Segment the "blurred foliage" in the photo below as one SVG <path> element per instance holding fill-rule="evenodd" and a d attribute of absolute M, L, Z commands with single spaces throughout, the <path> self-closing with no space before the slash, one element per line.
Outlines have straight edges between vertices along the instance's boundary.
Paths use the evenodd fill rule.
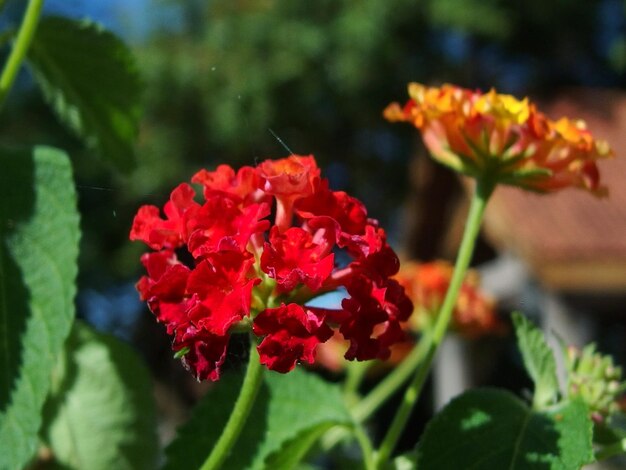
<path fill-rule="evenodd" d="M 289 153 L 271 134 L 270 128 L 296 153 L 314 153 L 323 165 L 332 162 L 359 162 L 336 176 L 340 185 L 359 185 L 365 181 L 369 170 L 381 175 L 381 158 L 402 160 L 399 153 L 380 148 L 379 136 L 386 128 L 379 114 L 390 97 L 389 89 L 403 90 L 408 79 L 418 73 L 420 67 L 403 62 L 412 55 L 413 38 L 422 36 L 425 28 L 409 16 L 415 2 L 332 2 L 241 2 L 235 2 L 212 2 L 201 13 L 205 18 L 190 39 L 187 35 L 160 37 L 139 51 L 139 59 L 146 74 L 148 113 L 144 142 L 153 162 L 171 158 L 172 150 L 151 136 L 160 135 L 172 145 L 178 137 L 181 147 L 175 149 L 178 158 L 186 158 L 194 167 L 225 161 L 235 164 L 253 164 L 257 160 Z M 139 184 L 149 189 L 147 181 L 154 181 L 154 168 L 149 168 L 149 175 L 137 175 Z M 396 46 L 388 36 L 391 31 L 404 37 Z"/>
<path fill-rule="evenodd" d="M 45 98 L 62 122 L 84 140 L 88 147 L 92 148 L 104 158 L 109 160 L 121 171 L 130 171 L 134 166 L 133 144 L 136 139 L 141 112 L 140 99 L 141 85 L 133 56 L 125 44 L 114 35 L 88 20 L 79 22 L 63 17 L 51 16 L 40 21 L 28 54 L 28 62 Z"/>
<path fill-rule="evenodd" d="M 469 86 L 516 88 L 534 92 L 550 90 L 555 86 L 604 79 L 604 74 L 617 76 L 610 66 L 610 57 L 602 57 L 597 50 L 600 7 L 607 2 L 567 1 L 549 2 L 537 0 L 512 3 L 504 0 L 356 1 L 263 1 L 180 2 L 188 25 L 181 34 L 158 36 L 137 51 L 146 77 L 148 113 L 141 146 L 146 164 L 136 175 L 136 186 L 148 193 L 166 178 L 173 183 L 191 172 L 182 162 L 194 167 L 226 161 L 236 164 L 251 164 L 256 160 L 287 153 L 268 131 L 272 129 L 296 153 L 315 153 L 323 165 L 332 162 L 347 166 L 331 167 L 340 186 L 352 186 L 368 200 L 368 185 L 382 177 L 397 183 L 388 186 L 390 193 L 372 196 L 375 211 L 385 212 L 380 196 L 396 203 L 404 188 L 402 180 L 408 142 L 386 126 L 380 118 L 381 109 L 392 99 L 403 95 L 407 81 L 451 80 Z M 527 79 L 521 86 L 507 81 L 516 70 Z M 589 77 L 577 75 L 577 67 L 590 67 Z"/>

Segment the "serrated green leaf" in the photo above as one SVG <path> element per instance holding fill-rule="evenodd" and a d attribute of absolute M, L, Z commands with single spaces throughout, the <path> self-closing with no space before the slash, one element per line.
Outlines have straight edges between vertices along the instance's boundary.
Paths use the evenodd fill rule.
<path fill-rule="evenodd" d="M 568 402 L 544 411 L 533 411 L 508 391 L 484 389 L 469 391 L 449 403 L 428 425 L 418 447 L 417 467 L 426 470 L 444 470 L 470 468 L 477 470 L 507 469 L 512 470 L 568 470 L 577 469 L 593 460 L 592 435 L 592 424 L 587 406 L 579 401 Z"/>
<path fill-rule="evenodd" d="M 325 382 L 315 375 L 297 369 L 287 374 L 267 373 L 245 427 L 223 468 L 234 469 L 253 469 L 278 468 L 265 463 L 266 458 L 283 459 L 279 451 L 284 444 L 288 452 L 297 451 L 285 457 L 288 464 L 295 464 L 294 455 L 299 455 L 307 449 L 290 449 L 289 445 L 298 436 L 309 437 L 325 426 L 341 424 L 350 425 L 352 420 L 344 404 L 340 389 L 336 386 Z M 222 378 L 196 408 L 190 421 L 180 428 L 175 441 L 166 449 L 167 469 L 196 468 L 202 464 L 216 441 L 229 415 L 239 391 L 242 378 L 231 374 Z"/>
<path fill-rule="evenodd" d="M 37 147 L 32 150 L 0 150 L 0 468 L 21 468 L 33 455 L 36 449 L 38 432 L 41 422 L 41 409 L 50 386 L 50 375 L 70 329 L 74 315 L 74 303 L 79 235 L 79 220 L 71 168 L 68 158 L 62 151 L 45 147 Z"/>
<path fill-rule="evenodd" d="M 150 470 L 156 467 L 158 444 L 156 432 L 156 415 L 150 379 L 145 368 L 132 349 L 115 338 L 97 333 L 85 325 L 77 322 L 68 340 L 54 374 L 53 389 L 44 409 L 44 426 L 41 434 L 44 442 L 51 448 L 55 461 L 65 468 L 101 470 L 118 469 L 143 469 Z"/>
<path fill-rule="evenodd" d="M 28 53 L 28 60 L 48 102 L 63 122 L 86 141 L 88 146 L 96 150 L 120 169 L 127 171 L 134 167 L 133 143 L 137 135 L 140 112 L 141 84 L 133 56 L 125 44 L 114 35 L 96 24 L 87 20 L 81 21 L 58 17 L 46 17 L 40 21 Z"/>
<path fill-rule="evenodd" d="M 552 350 L 546 342 L 543 333 L 521 314 L 515 312 L 512 317 L 516 332 L 519 349 L 520 349 L 525 367 L 535 385 L 533 404 L 535 407 L 540 408 L 554 403 L 559 391 L 559 387 L 556 372 L 556 363 Z"/>

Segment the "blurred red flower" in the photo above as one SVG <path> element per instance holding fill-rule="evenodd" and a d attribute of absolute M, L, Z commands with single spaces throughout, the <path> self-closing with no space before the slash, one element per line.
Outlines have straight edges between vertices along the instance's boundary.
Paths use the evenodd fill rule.
<path fill-rule="evenodd" d="M 395 278 L 405 289 L 414 306 L 414 312 L 409 322 L 410 328 L 415 331 L 421 331 L 433 324 L 447 292 L 454 269 L 453 265 L 445 261 L 435 261 L 426 263 L 409 262 L 403 263 L 401 269 Z M 504 327 L 497 315 L 494 299 L 480 290 L 480 280 L 477 271 L 469 270 L 463 282 L 454 309 L 450 328 L 463 336 L 470 338 L 477 338 L 485 335 L 502 333 Z"/>

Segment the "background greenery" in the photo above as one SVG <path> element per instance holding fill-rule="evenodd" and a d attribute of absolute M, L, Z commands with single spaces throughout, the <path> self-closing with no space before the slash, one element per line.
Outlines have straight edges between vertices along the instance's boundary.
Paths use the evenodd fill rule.
<path fill-rule="evenodd" d="M 408 81 L 457 83 L 467 87 L 497 87 L 500 91 L 541 96 L 571 85 L 626 87 L 626 38 L 623 1 L 615 0 L 576 0 L 511 2 L 502 0 L 390 0 L 315 0 L 215 1 L 135 0 L 131 2 L 91 0 L 65 2 L 50 0 L 46 12 L 92 17 L 130 41 L 142 78 L 144 114 L 139 135 L 136 169 L 123 175 L 84 156 L 90 151 L 59 127 L 25 74 L 21 83 L 23 94 L 14 93 L 11 112 L 3 114 L 1 134 L 5 140 L 46 142 L 69 149 L 76 169 L 79 195 L 84 214 L 81 278 L 100 287 L 136 276 L 139 245 L 127 243 L 127 231 L 138 204 L 148 202 L 162 204 L 172 187 L 201 167 L 211 167 L 223 161 L 237 166 L 288 154 L 285 145 L 295 153 L 316 155 L 333 186 L 353 192 L 363 199 L 372 214 L 388 224 L 397 220 L 408 183 L 407 164 L 416 140 L 412 129 L 389 125 L 381 119 L 381 111 L 388 102 L 404 98 Z M 21 1 L 8 3 L 14 20 L 19 17 Z M 124 163 L 130 160 L 121 149 L 110 153 Z"/>

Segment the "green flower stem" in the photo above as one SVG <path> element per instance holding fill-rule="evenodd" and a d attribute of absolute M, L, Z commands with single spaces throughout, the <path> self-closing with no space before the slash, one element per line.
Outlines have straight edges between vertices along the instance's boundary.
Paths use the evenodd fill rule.
<path fill-rule="evenodd" d="M 215 470 L 220 468 L 240 434 L 252 409 L 255 400 L 261 385 L 263 376 L 263 367 L 260 362 L 256 341 L 251 337 L 250 356 L 248 366 L 240 392 L 229 419 L 224 428 L 220 437 L 211 452 L 202 466 L 200 470 Z"/>
<path fill-rule="evenodd" d="M 358 423 L 362 423 L 387 400 L 403 385 L 423 359 L 428 348 L 428 343 L 430 340 L 426 337 L 422 337 L 417 346 L 413 348 L 409 355 L 372 390 L 361 400 L 349 407 L 354 420 Z M 322 446 L 327 451 L 331 449 L 350 433 L 344 428 L 336 427 L 329 430 L 323 439 Z M 351 395 L 346 398 L 351 399 Z M 365 371 L 369 369 L 364 368 Z"/>
<path fill-rule="evenodd" d="M 347 375 L 344 384 L 344 394 L 348 400 L 353 400 L 358 398 L 358 390 L 367 372 L 371 366 L 372 361 L 359 361 L 357 362 L 351 362 L 347 364 Z"/>
<path fill-rule="evenodd" d="M 34 36 L 40 15 L 43 6 L 44 0 L 30 0 L 27 7 L 15 41 L 13 47 L 0 77 L 0 109 L 4 103 L 6 97 L 12 86 Z"/>
<path fill-rule="evenodd" d="M 600 461 L 622 454 L 626 453 L 626 439 L 619 440 L 620 441 L 608 446 L 603 447 L 597 451 L 596 450 L 595 457 L 596 461 Z"/>
<path fill-rule="evenodd" d="M 429 348 L 430 340 L 430 335 L 426 334 L 419 341 L 406 358 L 357 404 L 352 409 L 353 416 L 357 422 L 362 422 L 366 419 L 397 391 L 408 379 L 423 360 Z"/>
<path fill-rule="evenodd" d="M 374 470 L 377 468 L 375 467 L 374 452 L 372 446 L 371 441 L 363 429 L 361 425 L 357 423 L 354 428 L 354 434 L 360 446 L 362 451 L 363 463 L 366 470 Z"/>
<path fill-rule="evenodd" d="M 476 181 L 476 187 L 472 198 L 468 217 L 466 224 L 453 275 L 445 298 L 434 327 L 433 335 L 424 360 L 420 365 L 411 383 L 407 389 L 392 423 L 384 438 L 377 455 L 377 468 L 382 468 L 390 457 L 409 418 L 414 405 L 418 398 L 432 365 L 436 353 L 447 331 L 461 286 L 472 257 L 476 239 L 479 233 L 484 212 L 489 198 L 496 185 L 490 178 Z"/>

